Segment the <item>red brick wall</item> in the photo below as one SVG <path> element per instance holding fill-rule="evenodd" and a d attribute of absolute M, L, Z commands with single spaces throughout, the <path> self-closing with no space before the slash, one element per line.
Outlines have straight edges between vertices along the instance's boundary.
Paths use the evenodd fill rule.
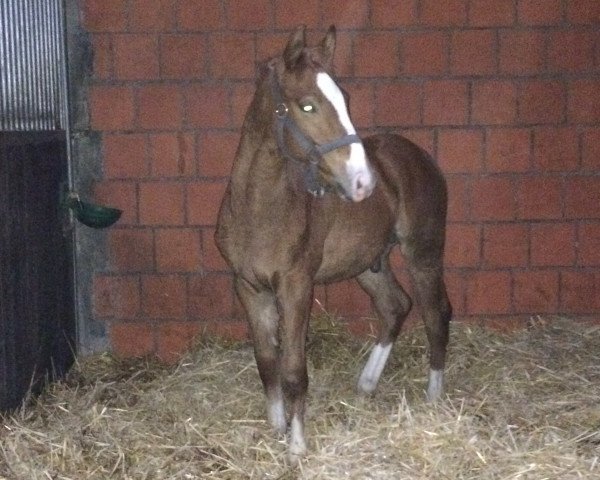
<path fill-rule="evenodd" d="M 351 94 L 353 119 L 364 134 L 382 127 L 403 133 L 437 157 L 451 188 L 446 260 L 448 283 L 457 318 L 502 321 L 539 314 L 594 316 L 600 312 L 600 6 L 599 0 L 158 0 L 82 0 L 82 22 L 92 39 L 94 58 L 89 103 L 91 129 L 102 133 L 103 176 L 96 185 L 96 198 L 124 209 L 123 219 L 108 232 L 108 269 L 94 274 L 94 315 L 107 323 L 114 350 L 124 355 L 154 353 L 171 360 L 203 327 L 239 336 L 245 329 L 233 296 L 230 276 L 212 241 L 215 217 L 231 165 L 243 115 L 252 94 L 256 62 L 280 51 L 292 27 L 304 22 L 315 40 L 332 22 L 339 28 L 336 72 Z M 367 297 L 350 282 L 316 290 L 322 306 L 347 318 L 369 315 Z M 400 278 L 405 278 L 400 258 L 394 258 Z"/>

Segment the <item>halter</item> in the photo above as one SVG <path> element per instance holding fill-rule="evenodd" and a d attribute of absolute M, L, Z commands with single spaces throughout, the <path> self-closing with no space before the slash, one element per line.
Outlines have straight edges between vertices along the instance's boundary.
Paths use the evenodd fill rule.
<path fill-rule="evenodd" d="M 272 95 L 275 105 L 274 114 L 277 145 L 280 152 L 284 158 L 303 164 L 308 160 L 308 167 L 304 174 L 307 191 L 315 197 L 320 197 L 325 194 L 326 186 L 322 184 L 318 176 L 318 167 L 325 154 L 341 147 L 355 143 L 361 143 L 360 137 L 356 134 L 347 134 L 326 144 L 318 144 L 303 132 L 288 114 L 289 110 L 284 100 L 281 88 L 276 76 L 274 68 L 270 75 L 270 80 Z M 285 141 L 285 133 L 286 129 L 290 132 L 296 142 L 305 155 L 305 159 L 297 157 L 290 152 Z"/>

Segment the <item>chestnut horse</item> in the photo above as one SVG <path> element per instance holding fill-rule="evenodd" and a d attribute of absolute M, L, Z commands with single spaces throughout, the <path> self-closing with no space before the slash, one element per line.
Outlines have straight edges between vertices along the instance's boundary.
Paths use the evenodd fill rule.
<path fill-rule="evenodd" d="M 360 140 L 350 119 L 346 96 L 330 75 L 336 35 L 333 25 L 319 44 L 308 48 L 303 27 L 292 34 L 282 55 L 267 62 L 259 75 L 256 92 L 246 114 L 229 184 L 221 204 L 215 241 L 234 273 L 235 290 L 247 314 L 253 337 L 256 361 L 266 395 L 269 421 L 278 432 L 286 432 L 289 424 L 289 457 L 295 461 L 306 452 L 304 429 L 305 400 L 308 383 L 305 346 L 314 286 L 356 277 L 372 301 L 381 323 L 379 335 L 357 383 L 360 391 L 374 392 L 395 340 L 413 302 L 394 277 L 388 258 L 391 248 L 398 243 L 408 266 L 416 299 L 421 308 L 430 347 L 430 367 L 427 394 L 431 401 L 443 393 L 443 376 L 451 310 L 443 278 L 443 256 L 447 202 L 446 182 L 430 156 L 416 145 L 397 135 L 375 135 Z"/>

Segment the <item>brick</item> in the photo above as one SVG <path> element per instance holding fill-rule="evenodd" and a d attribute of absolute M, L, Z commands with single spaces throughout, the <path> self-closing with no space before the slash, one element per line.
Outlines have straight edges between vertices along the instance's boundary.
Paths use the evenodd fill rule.
<path fill-rule="evenodd" d="M 186 228 L 167 228 L 165 229 L 158 229 L 155 234 L 156 236 L 156 263 L 157 271 L 161 273 L 184 272 L 190 272 L 199 271 L 202 263 L 201 248 L 201 238 L 198 230 Z"/>
<path fill-rule="evenodd" d="M 531 169 L 532 135 L 530 129 L 518 128 L 495 128 L 487 131 L 486 136 L 486 148 L 485 159 L 486 171 L 491 173 L 514 172 L 525 172 Z"/>
<path fill-rule="evenodd" d="M 117 225 L 128 225 L 137 223 L 138 215 L 138 207 L 136 187 L 135 183 L 127 181 L 102 181 L 94 185 L 94 190 L 93 197 L 96 202 L 105 205 L 117 208 L 122 210 L 122 214 Z"/>
<path fill-rule="evenodd" d="M 500 224 L 498 225 L 485 225 L 483 233 L 483 258 L 485 267 L 525 267 L 528 262 L 528 252 L 529 246 L 528 227 L 520 224 Z"/>
<path fill-rule="evenodd" d="M 573 128 L 539 128 L 534 131 L 534 166 L 540 171 L 552 171 L 565 172 L 572 171 L 578 168 L 579 164 L 579 141 L 577 131 Z"/>
<path fill-rule="evenodd" d="M 519 93 L 519 119 L 525 123 L 532 124 L 543 124 L 560 123 L 564 120 L 565 106 L 565 87 L 563 83 L 559 81 L 549 80 L 533 80 L 525 83 L 522 87 Z"/>
<path fill-rule="evenodd" d="M 449 39 L 447 34 L 443 32 L 434 31 L 432 32 L 421 32 L 407 33 L 401 37 L 401 72 L 405 75 L 437 75 L 447 73 L 449 66 Z"/>
<path fill-rule="evenodd" d="M 207 72 L 207 48 L 206 41 L 203 35 L 197 34 L 187 34 L 183 35 L 163 35 L 161 38 L 160 50 L 161 54 L 161 77 L 171 79 L 196 79 L 204 77 Z"/>
<path fill-rule="evenodd" d="M 160 183 L 144 183 L 140 184 L 139 196 L 140 200 L 140 223 L 144 225 L 180 225 L 184 223 L 184 202 L 183 187 L 180 183 L 162 182 Z"/>
<path fill-rule="evenodd" d="M 356 37 L 354 44 L 354 72 L 356 76 L 363 77 L 388 77 L 397 75 L 399 68 L 399 57 L 398 38 L 396 34 L 387 32 L 383 33 L 378 33 L 362 34 Z M 377 51 L 377 55 L 373 54 Z"/>
<path fill-rule="evenodd" d="M 199 158 L 199 169 L 200 175 L 210 177 L 225 177 L 230 174 L 239 141 L 239 133 L 235 132 L 207 132 L 200 137 Z"/>
<path fill-rule="evenodd" d="M 467 277 L 466 296 L 466 313 L 471 315 L 492 314 L 502 314 L 511 313 L 512 309 L 511 300 L 511 278 L 509 273 L 504 271 L 477 271 Z"/>
<path fill-rule="evenodd" d="M 419 85 L 413 83 L 403 82 L 402 83 L 382 84 L 376 86 L 375 91 L 375 124 L 380 126 L 417 125 L 421 123 L 421 90 Z"/>
<path fill-rule="evenodd" d="M 451 38 L 451 52 L 450 73 L 457 75 L 488 75 L 496 72 L 496 64 L 495 31 L 487 29 L 481 30 L 466 30 L 453 32 Z"/>
<path fill-rule="evenodd" d="M 600 305 L 600 275 L 592 272 L 571 271 L 561 272 L 560 284 L 561 300 L 561 312 L 568 314 L 599 313 Z"/>
<path fill-rule="evenodd" d="M 511 178 L 492 176 L 490 177 L 482 177 L 473 181 L 472 188 L 472 194 L 471 215 L 474 220 L 513 220 L 515 217 L 515 203 L 514 186 Z"/>
<path fill-rule="evenodd" d="M 499 56 L 500 56 L 499 63 L 500 73 L 518 75 L 523 75 L 541 73 L 544 69 L 544 60 L 545 38 L 543 32 L 524 30 L 508 30 L 500 33 Z"/>
<path fill-rule="evenodd" d="M 362 28 L 368 26 L 369 16 L 369 0 L 354 0 L 351 2 L 340 2 L 337 0 L 321 0 L 321 25 L 326 26 L 334 23 L 339 29 L 356 28 Z"/>
<path fill-rule="evenodd" d="M 83 13 L 83 24 L 85 29 L 90 32 L 116 32 L 125 30 L 127 22 L 127 8 L 126 3 L 121 0 L 84 0 Z"/>
<path fill-rule="evenodd" d="M 160 177 L 173 177 L 190 176 L 196 174 L 196 141 L 194 133 L 158 133 L 150 135 L 149 148 L 151 176 Z"/>
<path fill-rule="evenodd" d="M 209 275 L 195 275 L 190 278 L 190 290 L 189 294 L 190 310 L 190 316 L 204 320 L 211 319 L 226 318 L 232 316 L 233 302 L 233 288 L 231 275 L 225 274 L 211 274 Z"/>
<path fill-rule="evenodd" d="M 574 264 L 575 260 L 575 227 L 573 224 L 557 223 L 549 223 L 547 224 L 534 224 L 531 228 L 531 264 L 534 266 L 570 266 Z"/>
<path fill-rule="evenodd" d="M 111 131 L 116 130 L 126 130 L 133 128 L 134 114 L 134 101 L 132 89 L 128 87 L 110 86 L 93 86 L 90 91 L 89 103 L 91 128 L 95 130 Z"/>
<path fill-rule="evenodd" d="M 242 126 L 245 116 L 250 105 L 256 89 L 253 83 L 245 83 L 237 83 L 232 87 L 231 98 L 231 104 L 233 120 L 232 127 L 238 129 Z M 227 123 L 229 119 L 228 115 L 225 119 Z M 222 122 L 223 118 L 218 120 Z M 208 121 L 204 118 L 204 122 Z M 217 112 L 214 112 L 216 117 Z"/>
<path fill-rule="evenodd" d="M 145 129 L 176 129 L 181 127 L 183 120 L 183 112 L 182 95 L 180 89 L 177 85 L 161 84 L 163 85 L 148 85 L 140 87 L 137 95 L 138 105 L 138 122 L 139 126 Z"/>
<path fill-rule="evenodd" d="M 225 16 L 221 0 L 180 0 L 177 13 L 179 29 L 185 31 L 195 31 L 202 32 L 220 29 L 225 26 Z"/>
<path fill-rule="evenodd" d="M 517 89 L 515 84 L 510 81 L 485 81 L 481 82 L 474 82 L 472 89 L 472 123 L 488 125 L 514 124 L 517 116 Z"/>
<path fill-rule="evenodd" d="M 120 34 L 114 36 L 114 70 L 115 78 L 122 80 L 145 80 L 157 78 L 159 73 L 158 48 L 158 40 L 155 35 L 135 34 Z"/>
<path fill-rule="evenodd" d="M 569 83 L 568 120 L 572 123 L 595 123 L 600 122 L 600 80 L 593 80 L 583 79 L 581 80 L 575 80 Z"/>
<path fill-rule="evenodd" d="M 193 127 L 205 128 L 228 127 L 231 120 L 230 93 L 226 87 L 215 85 L 193 84 L 187 87 L 184 97 L 187 108 L 187 113 L 188 123 Z"/>
<path fill-rule="evenodd" d="M 466 82 L 453 80 L 440 80 L 438 81 L 429 81 L 424 83 L 424 96 L 423 119 L 424 124 L 429 125 L 463 125 L 467 123 L 468 117 L 468 91 Z"/>
<path fill-rule="evenodd" d="M 563 18 L 562 0 L 518 0 L 517 9 L 517 14 L 519 23 L 529 26 L 553 26 L 561 23 Z"/>
<path fill-rule="evenodd" d="M 448 221 L 453 222 L 464 221 L 468 219 L 469 213 L 469 191 L 467 179 L 462 175 L 446 175 L 446 180 L 448 191 L 448 208 L 447 217 Z"/>
<path fill-rule="evenodd" d="M 596 223 L 584 223 L 579 225 L 578 232 L 579 241 L 578 246 L 579 259 L 578 264 L 581 266 L 600 266 L 600 224 Z"/>
<path fill-rule="evenodd" d="M 446 241 L 444 258 L 446 267 L 476 267 L 479 263 L 480 259 L 481 241 L 481 231 L 479 226 L 467 224 L 455 224 L 451 223 L 447 225 L 446 234 Z"/>
<path fill-rule="evenodd" d="M 600 171 L 600 128 L 595 128 L 593 129 L 589 129 L 583 132 L 582 137 L 582 165 L 585 170 L 596 171 Z"/>
<path fill-rule="evenodd" d="M 549 34 L 548 47 L 548 70 L 552 72 L 558 72 L 575 73 L 591 71 L 594 69 L 594 61 L 595 37 L 593 33 L 588 31 L 554 31 Z"/>
<path fill-rule="evenodd" d="M 202 242 L 203 264 L 206 271 L 213 272 L 222 272 L 229 271 L 229 267 L 227 263 L 220 253 L 216 245 L 214 237 L 215 230 L 211 228 L 204 228 L 202 231 Z"/>
<path fill-rule="evenodd" d="M 567 5 L 567 19 L 570 23 L 575 24 L 596 25 L 600 24 L 600 4 L 595 0 L 568 0 Z"/>
<path fill-rule="evenodd" d="M 186 205 L 188 222 L 193 225 L 207 225 L 211 226 L 216 224 L 217 216 L 219 209 L 226 187 L 225 183 L 200 182 L 188 183 L 186 191 L 187 201 Z"/>
<path fill-rule="evenodd" d="M 133 276 L 116 276 L 96 275 L 93 280 L 93 307 L 94 315 L 105 318 L 119 318 L 134 317 L 139 313 L 140 305 L 140 289 L 138 277 Z"/>
<path fill-rule="evenodd" d="M 562 217 L 562 183 L 561 179 L 556 177 L 535 176 L 521 178 L 517 186 L 517 201 L 518 205 L 517 210 L 519 219 L 557 219 Z"/>
<path fill-rule="evenodd" d="M 274 57 L 281 55 L 289 36 L 288 32 L 280 32 L 276 33 L 270 32 L 256 34 L 256 58 L 261 62 Z"/>
<path fill-rule="evenodd" d="M 565 191 L 565 215 L 569 218 L 585 219 L 586 218 L 600 218 L 600 177 L 575 177 L 567 179 Z"/>
<path fill-rule="evenodd" d="M 93 34 L 91 37 L 92 41 L 93 55 L 93 75 L 95 79 L 102 80 L 106 80 L 112 78 L 114 74 L 114 61 L 112 35 L 108 34 Z"/>
<path fill-rule="evenodd" d="M 136 358 L 148 356 L 154 353 L 154 328 L 146 323 L 120 322 L 109 325 L 109 335 L 112 351 L 117 357 L 124 358 Z"/>
<path fill-rule="evenodd" d="M 361 289 L 355 281 L 348 280 L 332 284 L 326 286 L 327 294 L 327 311 L 334 315 L 349 318 L 363 316 L 372 316 L 373 312 L 371 305 L 370 299 L 366 293 Z"/>
<path fill-rule="evenodd" d="M 515 309 L 517 313 L 528 313 L 532 314 L 547 313 L 556 313 L 558 308 L 559 298 L 559 277 L 558 272 L 552 271 L 527 271 L 514 273 L 514 299 Z"/>
<path fill-rule="evenodd" d="M 211 76 L 217 78 L 250 79 L 254 78 L 255 70 L 255 50 L 254 35 L 247 33 L 216 33 L 211 35 L 210 40 L 209 68 Z"/>
<path fill-rule="evenodd" d="M 421 5 L 420 20 L 423 25 L 434 27 L 443 27 L 462 26 L 467 23 L 467 4 L 466 0 L 421 0 Z"/>
<path fill-rule="evenodd" d="M 106 178 L 137 178 L 142 177 L 148 174 L 148 165 L 147 158 L 146 139 L 144 135 L 136 134 L 128 134 L 124 135 L 106 135 L 103 142 L 104 152 L 104 173 Z"/>
<path fill-rule="evenodd" d="M 144 275 L 142 278 L 142 310 L 144 314 L 151 318 L 185 318 L 187 310 L 187 303 L 186 282 L 184 277 L 173 275 Z"/>
<path fill-rule="evenodd" d="M 350 117 L 352 122 L 356 128 L 366 128 L 374 126 L 374 111 L 375 95 L 373 85 L 369 82 L 357 82 L 359 83 L 345 84 L 343 87 L 349 95 L 349 105 Z"/>
<path fill-rule="evenodd" d="M 154 268 L 154 242 L 152 232 L 146 229 L 120 229 L 114 228 L 108 231 L 108 242 L 110 263 L 114 269 L 120 272 L 135 272 L 148 271 Z"/>
<path fill-rule="evenodd" d="M 137 32 L 168 31 L 173 29 L 175 24 L 175 18 L 174 3 L 170 0 L 132 0 L 130 8 L 130 16 L 129 27 L 130 31 Z"/>
<path fill-rule="evenodd" d="M 513 0 L 471 0 L 469 14 L 469 25 L 476 27 L 490 27 L 509 26 L 514 24 L 515 20 L 515 12 Z"/>
<path fill-rule="evenodd" d="M 225 0 L 226 10 L 226 16 L 228 20 L 228 25 L 231 30 L 244 30 L 249 31 L 262 30 L 272 28 L 271 19 L 273 18 L 272 3 L 270 0 Z"/>
<path fill-rule="evenodd" d="M 409 26 L 415 24 L 417 20 L 417 0 L 371 0 L 371 22 L 374 28 L 389 28 Z"/>
<path fill-rule="evenodd" d="M 483 134 L 481 130 L 469 129 L 444 129 L 439 131 L 438 136 L 438 147 L 437 154 L 440 165 L 442 169 L 445 173 L 470 173 L 480 171 L 482 166 L 483 142 Z"/>
<path fill-rule="evenodd" d="M 156 354 L 158 359 L 168 364 L 172 364 L 180 360 L 183 355 L 193 347 L 196 340 L 200 333 L 202 328 L 200 323 L 183 321 L 170 321 L 168 322 L 163 322 L 156 328 Z"/>
<path fill-rule="evenodd" d="M 300 22 L 312 29 L 318 27 L 320 19 L 319 4 L 319 0 L 306 0 L 302 2 L 295 0 L 280 0 L 275 2 L 275 24 L 276 28 L 288 29 L 290 30 L 297 27 Z"/>

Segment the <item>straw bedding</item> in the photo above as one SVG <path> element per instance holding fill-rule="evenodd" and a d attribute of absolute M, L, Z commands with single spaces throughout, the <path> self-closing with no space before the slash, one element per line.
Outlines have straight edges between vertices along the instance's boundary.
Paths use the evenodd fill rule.
<path fill-rule="evenodd" d="M 564 319 L 538 319 L 528 329 L 507 335 L 477 327 L 453 324 L 447 375 L 447 398 L 433 405 L 423 402 L 427 365 L 423 329 L 415 328 L 401 335 L 374 397 L 360 396 L 353 387 L 368 352 L 369 343 L 352 337 L 331 317 L 321 316 L 314 319 L 309 342 L 309 371 L 311 382 L 307 415 L 307 435 L 310 453 L 298 468 L 289 467 L 285 459 L 285 439 L 274 435 L 266 424 L 262 391 L 250 345 L 205 341 L 173 368 L 141 360 L 123 362 L 105 354 L 81 359 L 65 380 L 49 387 L 41 396 L 2 420 L 0 435 L 0 479 L 305 479 L 555 479 L 600 478 L 600 327 L 573 323 Z"/>

